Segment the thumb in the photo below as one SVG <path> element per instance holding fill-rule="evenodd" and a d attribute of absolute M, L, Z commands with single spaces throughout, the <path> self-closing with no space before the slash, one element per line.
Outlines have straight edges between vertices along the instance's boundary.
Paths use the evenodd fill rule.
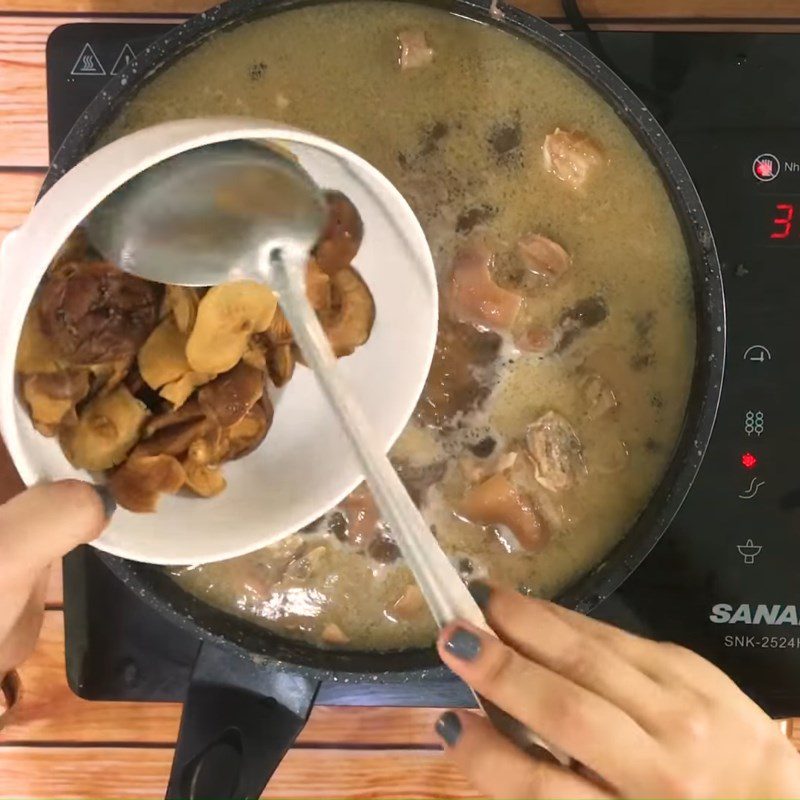
<path fill-rule="evenodd" d="M 115 503 L 105 488 L 75 480 L 64 481 L 35 486 L 18 495 L 0 507 L 0 573 L 5 579 L 37 572 L 79 544 L 92 540 L 102 532 L 115 508 Z"/>

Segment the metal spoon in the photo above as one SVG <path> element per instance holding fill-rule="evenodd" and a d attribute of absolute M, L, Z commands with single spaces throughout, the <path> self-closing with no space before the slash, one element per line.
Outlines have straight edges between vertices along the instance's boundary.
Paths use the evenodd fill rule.
<path fill-rule="evenodd" d="M 101 203 L 86 221 L 90 241 L 105 257 L 125 270 L 151 280 L 182 285 L 213 285 L 236 279 L 264 280 L 276 294 L 305 360 L 312 369 L 358 457 L 383 519 L 388 523 L 402 555 L 413 574 L 437 624 L 441 627 L 460 617 L 491 633 L 482 613 L 409 496 L 386 455 L 375 446 L 370 424 L 336 368 L 336 359 L 305 294 L 305 265 L 327 218 L 321 191 L 296 162 L 276 151 L 253 142 L 239 140 L 206 146 L 172 157 L 139 174 Z M 542 743 L 525 727 L 481 697 L 476 698 L 497 727 L 525 747 Z"/>

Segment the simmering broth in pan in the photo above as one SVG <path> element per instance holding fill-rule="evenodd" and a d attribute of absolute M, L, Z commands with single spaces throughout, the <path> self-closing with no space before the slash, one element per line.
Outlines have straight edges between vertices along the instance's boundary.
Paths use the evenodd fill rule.
<path fill-rule="evenodd" d="M 230 113 L 283 120 L 334 139 L 368 159 L 393 180 L 416 210 L 434 250 L 442 293 L 440 338 L 432 374 L 416 414 L 391 454 L 442 544 L 464 576 L 483 576 L 549 598 L 601 560 L 639 515 L 671 458 L 684 414 L 694 361 L 694 316 L 689 260 L 677 220 L 657 172 L 628 129 L 596 93 L 549 55 L 495 29 L 411 4 L 355 2 L 294 10 L 217 35 L 143 88 L 111 131 L 117 135 L 164 119 Z M 435 628 L 395 547 L 362 490 L 314 526 L 273 547 L 228 562 L 174 570 L 175 581 L 207 602 L 283 634 L 334 647 L 393 649 L 430 643 Z M 405 47 L 400 68 L 398 33 Z"/>

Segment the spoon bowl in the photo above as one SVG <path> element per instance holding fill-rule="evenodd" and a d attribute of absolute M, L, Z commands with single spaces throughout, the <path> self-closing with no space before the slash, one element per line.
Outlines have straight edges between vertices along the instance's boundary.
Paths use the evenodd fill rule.
<path fill-rule="evenodd" d="M 322 229 L 327 215 L 324 197 L 318 186 L 300 164 L 281 151 L 255 140 L 224 141 L 182 152 L 143 171 L 108 196 L 93 210 L 85 223 L 90 241 L 106 258 L 128 272 L 153 281 L 191 286 L 208 286 L 239 279 L 267 280 L 262 253 L 277 250 L 296 253 L 304 264 Z"/>

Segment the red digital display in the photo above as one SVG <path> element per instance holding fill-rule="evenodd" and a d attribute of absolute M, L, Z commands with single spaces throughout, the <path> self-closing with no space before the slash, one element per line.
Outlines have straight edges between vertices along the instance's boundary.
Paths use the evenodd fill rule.
<path fill-rule="evenodd" d="M 741 457 L 741 462 L 743 466 L 747 469 L 751 469 L 755 467 L 757 463 L 757 458 L 751 453 L 746 451 Z"/>
<path fill-rule="evenodd" d="M 775 240 L 781 240 L 789 238 L 793 234 L 795 211 L 795 204 L 786 202 L 776 202 L 774 206 L 774 216 L 772 222 L 772 230 L 770 234 L 770 239 Z"/>
<path fill-rule="evenodd" d="M 785 249 L 794 248 L 800 249 L 800 193 L 759 192 L 747 199 L 748 207 L 740 220 L 748 226 L 742 231 L 748 237 L 752 236 L 755 244 L 764 247 Z"/>

